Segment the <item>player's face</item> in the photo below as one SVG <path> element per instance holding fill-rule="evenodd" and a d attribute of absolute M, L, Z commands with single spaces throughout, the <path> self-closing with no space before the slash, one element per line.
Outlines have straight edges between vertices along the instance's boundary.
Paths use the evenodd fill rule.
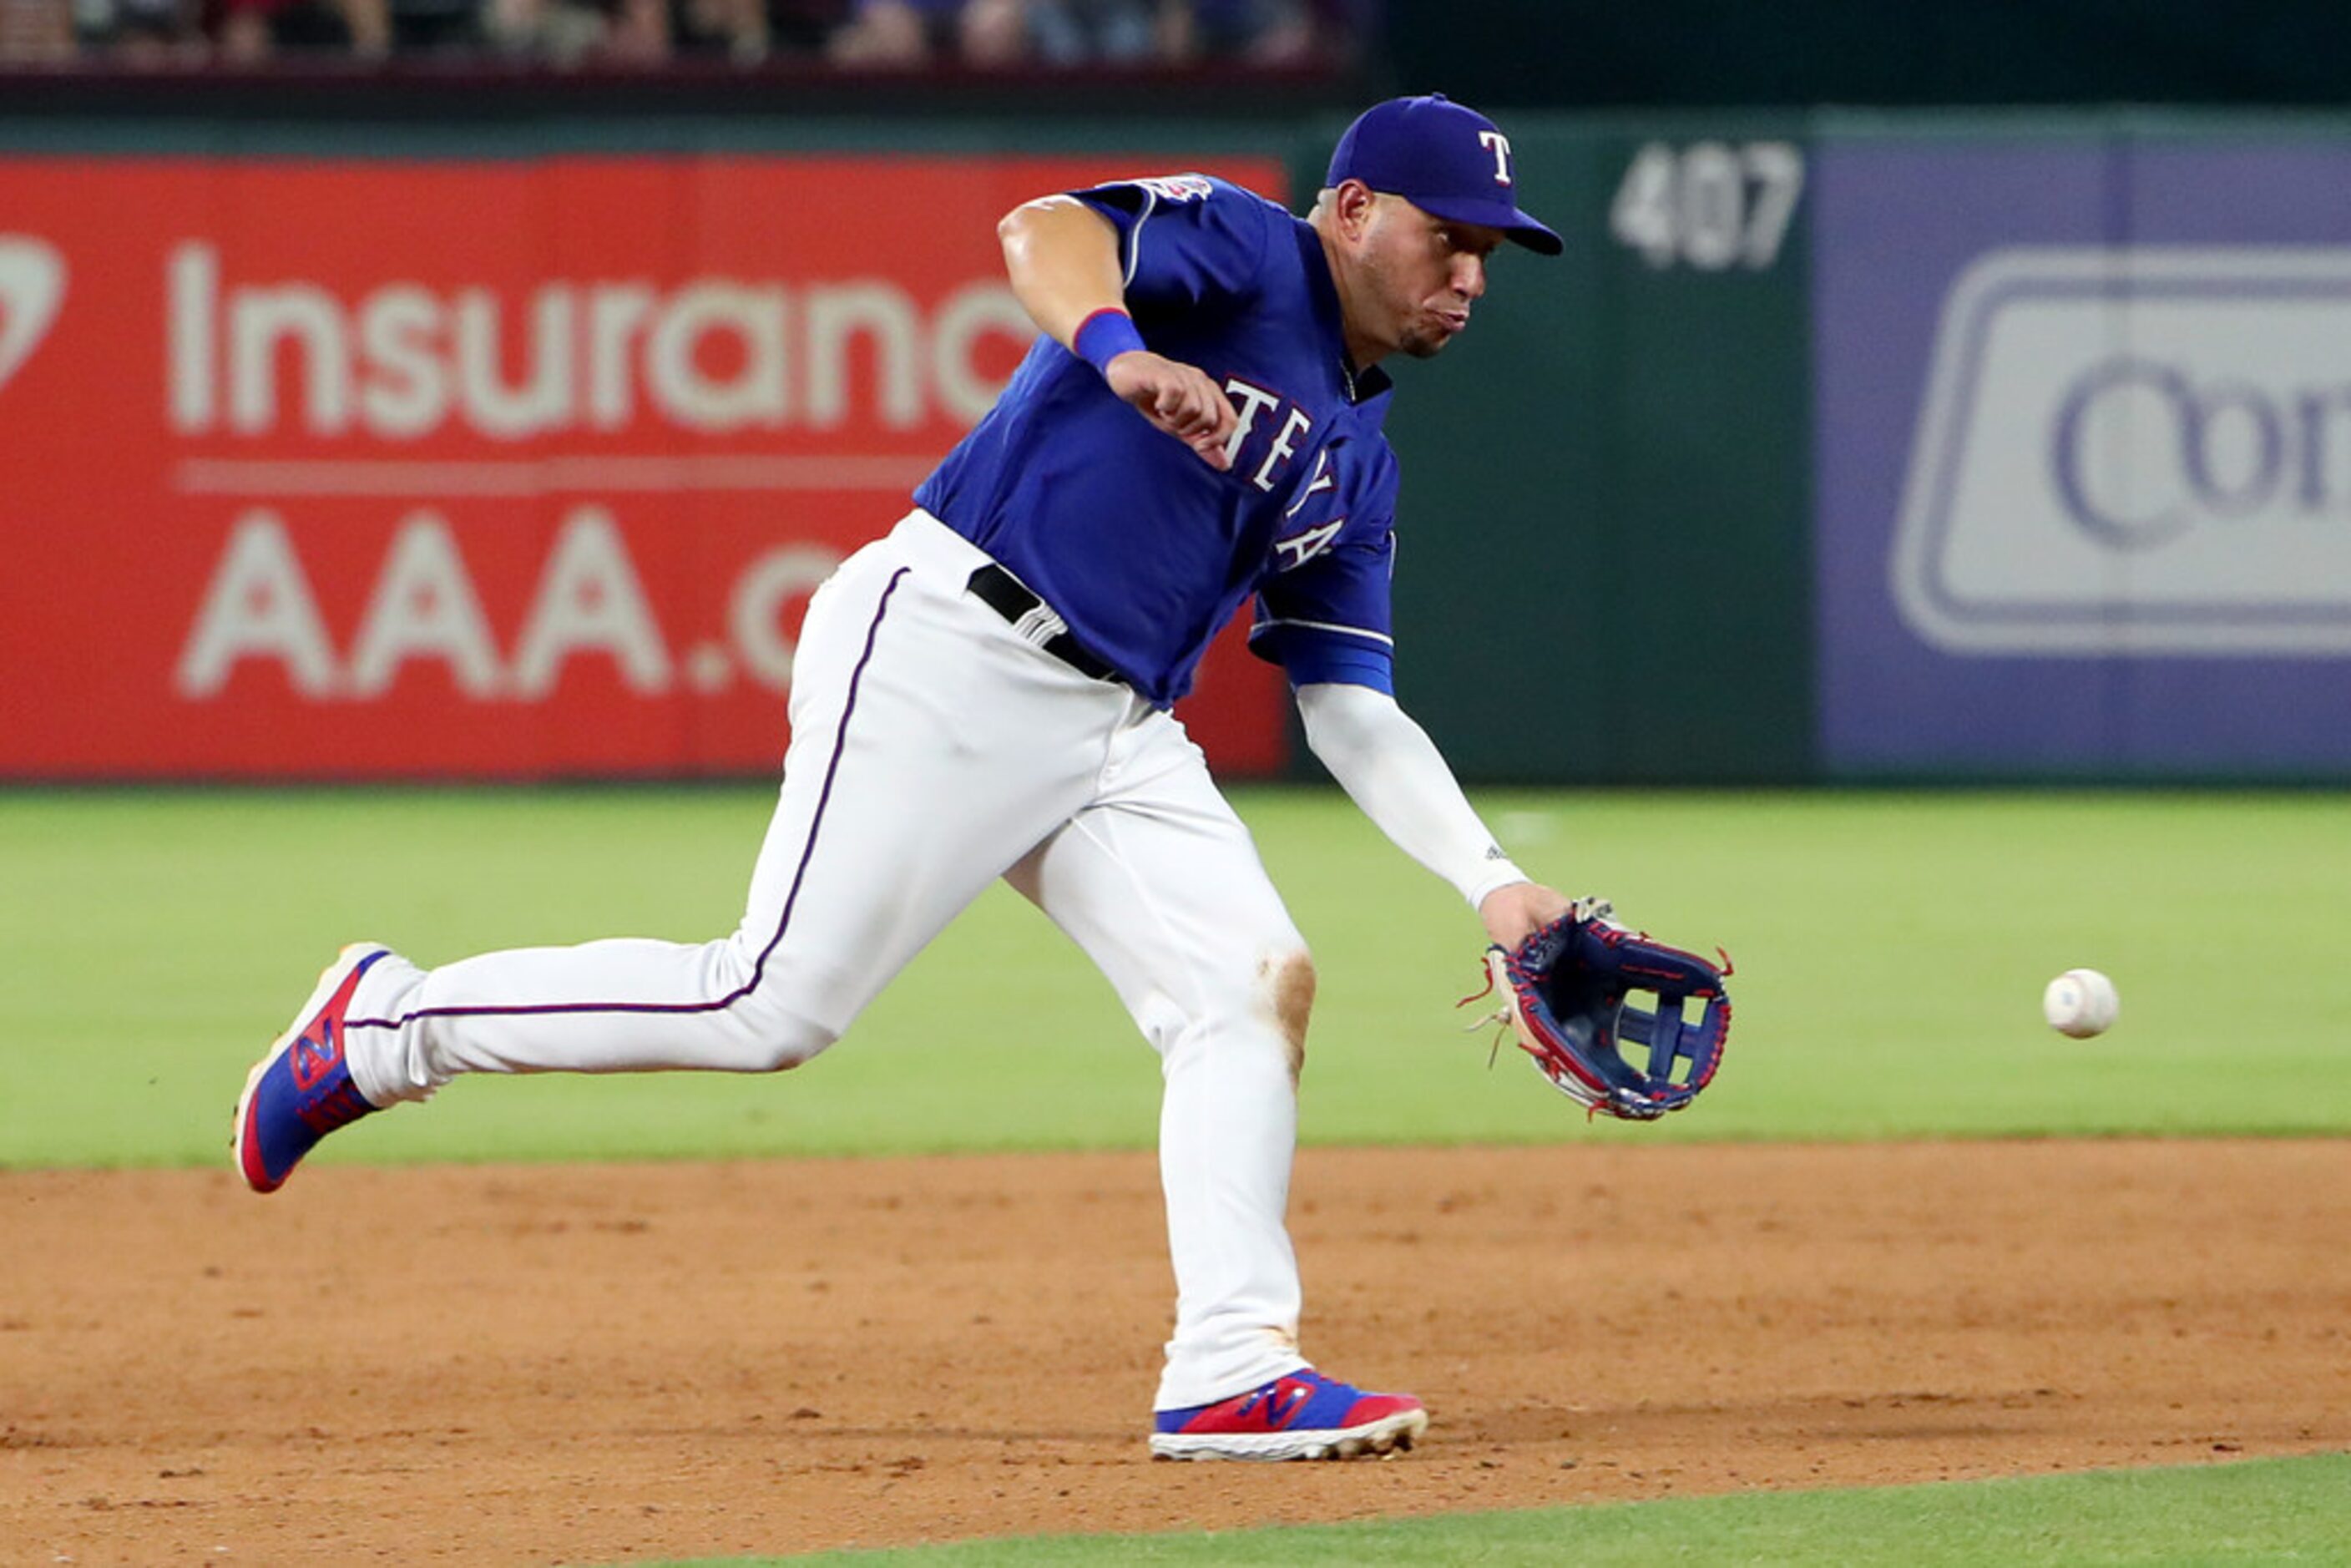
<path fill-rule="evenodd" d="M 1366 230 L 1359 266 L 1368 287 L 1362 291 L 1363 328 L 1387 350 L 1399 350 L 1416 358 L 1433 357 L 1468 326 L 1473 304 L 1485 293 L 1487 262 L 1505 237 L 1500 230 L 1442 219 L 1397 196 L 1379 195 Z"/>

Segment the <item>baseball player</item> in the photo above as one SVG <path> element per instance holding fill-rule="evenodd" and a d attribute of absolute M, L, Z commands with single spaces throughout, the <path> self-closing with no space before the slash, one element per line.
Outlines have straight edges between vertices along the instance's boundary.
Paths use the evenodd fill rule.
<path fill-rule="evenodd" d="M 795 667 L 781 792 L 736 931 L 698 946 L 640 938 L 495 953 L 425 970 L 376 943 L 347 947 L 247 1082 L 236 1112 L 235 1157 L 254 1191 L 273 1192 L 326 1133 L 470 1072 L 787 1070 L 827 1049 L 913 956 L 998 876 L 1034 902 L 1101 967 L 1164 1064 L 1161 1164 L 1178 1303 L 1156 1396 L 1151 1451 L 1165 1458 L 1343 1458 L 1411 1446 L 1427 1422 L 1417 1398 L 1363 1391 L 1314 1371 L 1298 1347 L 1301 1285 L 1284 1220 L 1314 967 L 1245 830 L 1172 714 L 1213 633 L 1254 594 L 1253 651 L 1287 671 L 1312 750 L 1391 840 L 1459 891 L 1505 947 L 1568 908 L 1498 849 L 1430 740 L 1393 700 L 1389 591 L 1398 465 L 1381 427 L 1392 391 L 1383 361 L 1435 355 L 1467 328 L 1503 241 L 1557 255 L 1562 241 L 1516 204 L 1510 143 L 1489 119 L 1439 96 L 1378 103 L 1345 131 L 1309 217 L 1198 174 L 1134 180 L 1028 202 L 998 224 L 1010 285 L 1042 332 L 993 408 L 916 491 L 914 510 L 846 561 L 811 600 Z"/>

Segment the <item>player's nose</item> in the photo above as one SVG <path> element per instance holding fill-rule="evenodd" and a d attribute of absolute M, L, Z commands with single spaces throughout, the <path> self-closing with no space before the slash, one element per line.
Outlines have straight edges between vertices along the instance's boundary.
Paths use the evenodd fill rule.
<path fill-rule="evenodd" d="M 1454 291 L 1466 300 L 1477 300 L 1486 290 L 1486 275 L 1484 258 L 1474 255 L 1464 254 L 1456 256 L 1452 284 Z"/>

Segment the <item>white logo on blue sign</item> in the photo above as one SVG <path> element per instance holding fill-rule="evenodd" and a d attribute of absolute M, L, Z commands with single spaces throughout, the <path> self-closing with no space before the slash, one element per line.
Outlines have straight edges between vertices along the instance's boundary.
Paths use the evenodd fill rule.
<path fill-rule="evenodd" d="M 2351 654 L 2351 248 L 2033 247 L 1991 251 L 1962 273 L 1945 301 L 1892 553 L 1892 590 L 1904 621 L 1927 642 L 1956 653 Z"/>

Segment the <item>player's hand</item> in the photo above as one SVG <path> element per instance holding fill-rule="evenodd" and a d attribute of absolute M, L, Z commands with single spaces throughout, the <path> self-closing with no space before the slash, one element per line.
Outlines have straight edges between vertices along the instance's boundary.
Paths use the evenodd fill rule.
<path fill-rule="evenodd" d="M 1571 901 L 1555 890 L 1532 882 L 1508 884 L 1487 894 L 1478 910 L 1491 942 L 1505 949 L 1514 949 L 1529 936 L 1569 911 Z"/>
<path fill-rule="evenodd" d="M 1202 370 L 1145 350 L 1131 350 L 1110 361 L 1104 376 L 1112 390 L 1157 428 L 1186 444 L 1214 470 L 1228 471 L 1232 461 L 1226 447 L 1238 417 L 1228 397 Z"/>

